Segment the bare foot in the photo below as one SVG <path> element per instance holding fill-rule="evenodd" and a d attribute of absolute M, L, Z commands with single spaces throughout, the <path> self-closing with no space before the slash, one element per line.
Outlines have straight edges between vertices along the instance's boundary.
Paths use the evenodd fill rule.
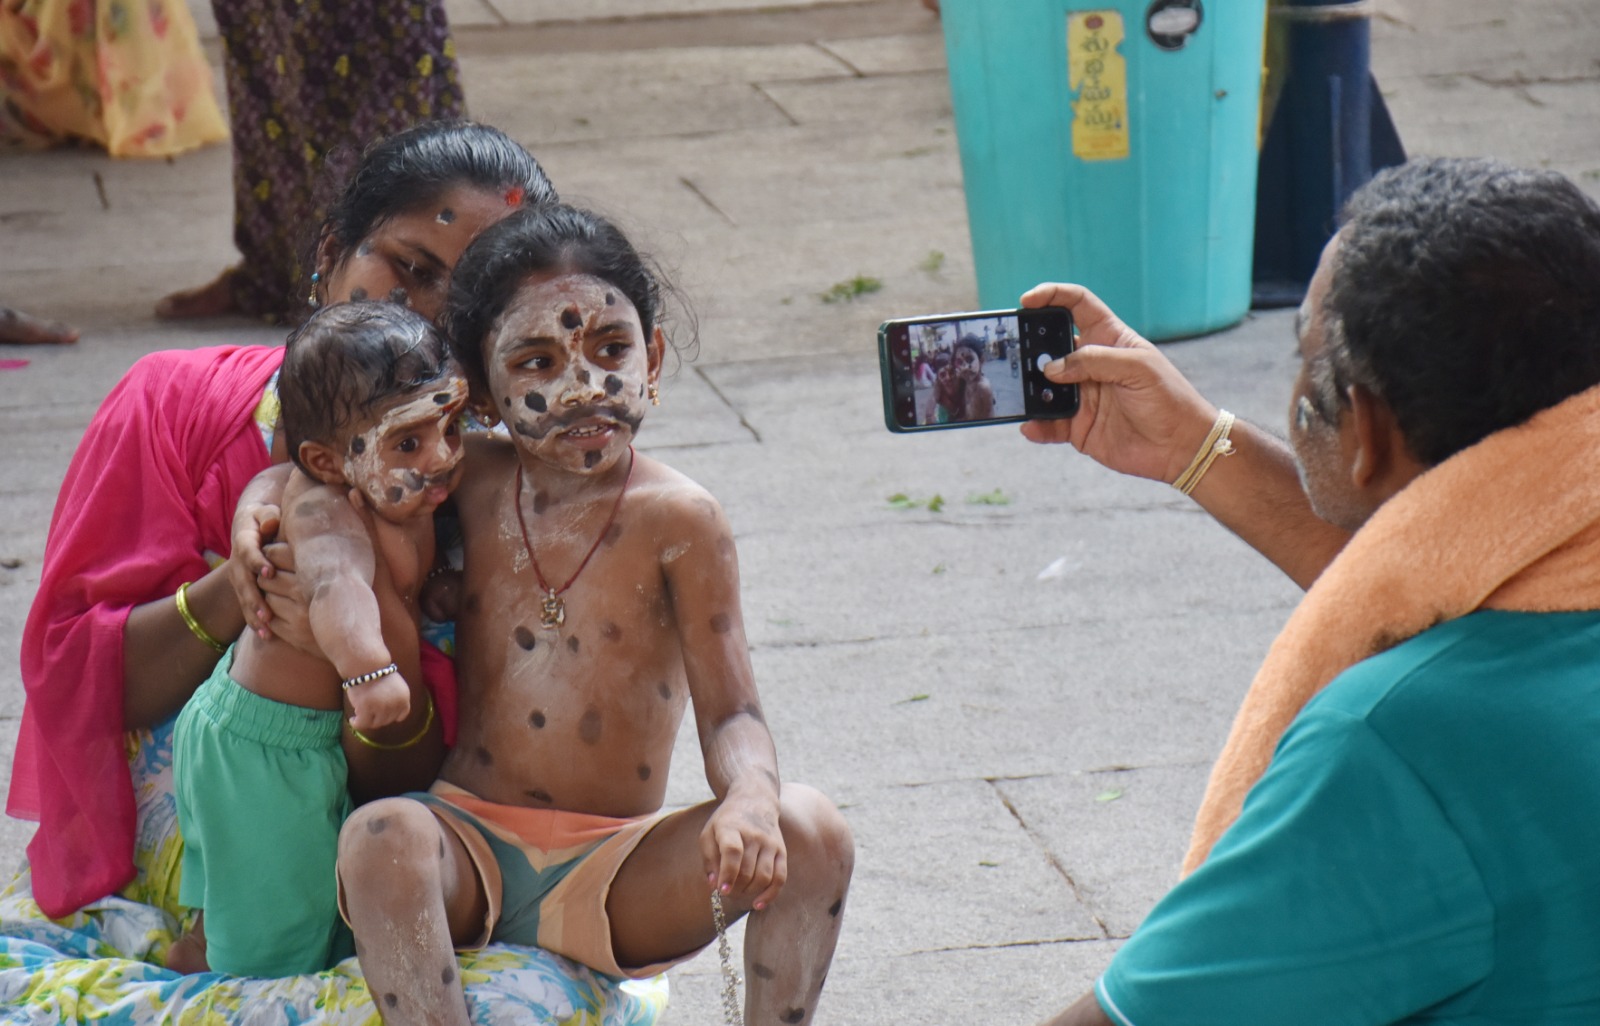
<path fill-rule="evenodd" d="M 61 322 L 41 320 L 15 309 L 0 306 L 0 344 L 68 344 L 77 341 L 80 333 L 74 328 Z"/>
<path fill-rule="evenodd" d="M 232 268 L 222 271 L 213 281 L 201 286 L 172 293 L 159 300 L 155 307 L 155 316 L 161 319 L 177 320 L 215 317 L 237 312 L 233 295 L 231 281 L 234 272 Z"/>
<path fill-rule="evenodd" d="M 206 955 L 206 942 L 204 932 L 202 912 L 196 919 L 193 929 L 183 935 L 169 947 L 165 966 L 170 970 L 184 975 L 210 971 Z"/>

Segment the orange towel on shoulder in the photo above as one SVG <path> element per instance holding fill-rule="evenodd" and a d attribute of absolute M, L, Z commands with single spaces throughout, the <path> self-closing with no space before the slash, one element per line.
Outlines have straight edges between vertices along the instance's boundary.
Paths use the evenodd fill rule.
<path fill-rule="evenodd" d="M 1481 608 L 1541 612 L 1600 609 L 1600 390 L 1597 386 L 1539 413 L 1522 425 L 1496 433 L 1424 473 L 1375 513 L 1311 587 L 1272 645 L 1239 710 L 1225 746 L 1212 771 L 1183 866 L 1185 876 L 1198 867 L 1239 814 L 1246 794 L 1267 769 L 1280 738 L 1307 702 L 1342 671 L 1437 624 Z"/>

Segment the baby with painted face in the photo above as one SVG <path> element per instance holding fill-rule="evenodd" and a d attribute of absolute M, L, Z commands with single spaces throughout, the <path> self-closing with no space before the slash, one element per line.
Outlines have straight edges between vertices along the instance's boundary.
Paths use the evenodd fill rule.
<path fill-rule="evenodd" d="M 691 955 L 715 938 L 711 895 L 718 894 L 729 920 L 753 911 L 746 935 L 749 1022 L 809 1023 L 834 948 L 853 859 L 849 830 L 829 800 L 803 785 L 781 784 L 745 641 L 734 539 L 720 505 L 700 485 L 632 448 L 635 435 L 655 396 L 665 348 L 659 284 L 625 237 L 610 223 L 581 209 L 552 205 L 517 212 L 484 231 L 455 270 L 445 323 L 480 414 L 504 422 L 508 437 L 469 436 L 466 474 L 458 496 L 465 560 L 457 631 L 460 714 L 457 741 L 430 791 L 368 803 L 354 813 L 341 833 L 339 867 L 343 906 L 358 944 L 362 969 L 387 1023 L 466 1024 L 466 1010 L 452 950 L 497 941 L 543 947 L 613 976 L 649 976 Z M 692 704 L 713 802 L 662 814 L 669 768 L 680 721 Z"/>
<path fill-rule="evenodd" d="M 436 329 L 417 313 L 391 303 L 345 303 L 322 308 L 289 338 L 279 380 L 284 429 L 294 464 L 283 493 L 281 535 L 292 545 L 310 627 L 321 655 L 302 651 L 268 633 L 245 632 L 181 712 L 174 733 L 174 770 L 183 853 L 180 902 L 204 910 L 204 929 L 186 940 L 185 967 L 271 977 L 319 971 L 349 952 L 338 917 L 333 869 L 339 827 L 351 810 L 341 738 L 347 716 L 354 743 L 404 748 L 383 729 L 413 719 L 407 679 L 419 679 L 419 592 L 434 561 L 433 514 L 458 481 L 462 452 L 458 424 L 467 396 L 466 383 Z M 420 739 L 435 718 L 430 704 L 414 734 Z"/>

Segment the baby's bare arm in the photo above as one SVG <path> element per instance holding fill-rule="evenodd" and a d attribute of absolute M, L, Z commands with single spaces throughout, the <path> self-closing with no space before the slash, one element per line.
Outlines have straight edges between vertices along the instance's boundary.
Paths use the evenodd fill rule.
<path fill-rule="evenodd" d="M 393 660 L 383 637 L 379 605 L 372 586 L 376 570 L 376 557 L 368 525 L 339 489 L 319 484 L 287 496 L 289 508 L 284 513 L 284 533 L 294 550 L 301 593 L 306 597 L 308 621 L 319 648 L 342 678 L 352 678 L 386 666 Z"/>

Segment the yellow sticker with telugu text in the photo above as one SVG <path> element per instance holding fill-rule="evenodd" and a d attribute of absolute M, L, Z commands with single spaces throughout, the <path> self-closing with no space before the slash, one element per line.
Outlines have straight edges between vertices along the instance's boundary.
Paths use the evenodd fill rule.
<path fill-rule="evenodd" d="M 1072 148 L 1075 156 L 1086 161 L 1125 159 L 1130 155 L 1129 145 L 1126 59 L 1117 49 L 1125 37 L 1122 15 L 1114 10 L 1068 12 L 1069 89 L 1077 95 L 1073 101 Z"/>

